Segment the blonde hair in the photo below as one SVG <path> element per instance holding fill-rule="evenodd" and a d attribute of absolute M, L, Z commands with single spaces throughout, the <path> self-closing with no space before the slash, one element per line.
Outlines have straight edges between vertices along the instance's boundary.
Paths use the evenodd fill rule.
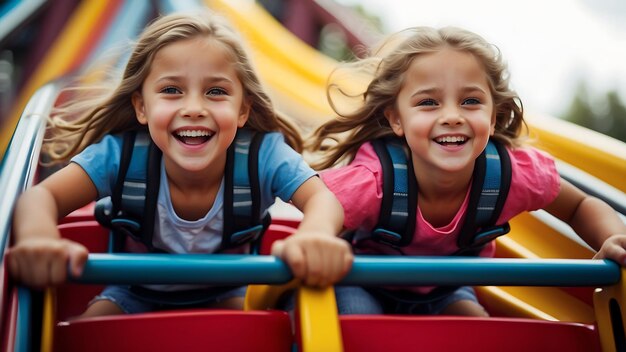
<path fill-rule="evenodd" d="M 306 147 L 313 152 L 324 152 L 313 166 L 319 169 L 327 168 L 346 160 L 352 160 L 358 149 L 365 142 L 394 134 L 384 114 L 385 108 L 393 106 L 404 82 L 406 72 L 415 58 L 423 54 L 435 52 L 444 48 L 450 48 L 472 54 L 480 61 L 484 68 L 494 101 L 496 116 L 496 122 L 494 138 L 509 146 L 519 146 L 521 132 L 524 125 L 522 103 L 516 93 L 509 88 L 509 78 L 507 68 L 498 49 L 476 34 L 459 28 L 449 27 L 438 29 L 427 27 L 415 27 L 396 33 L 390 37 L 370 56 L 355 62 L 345 64 L 331 74 L 327 88 L 327 97 L 338 118 L 325 123 L 313 132 L 313 139 Z M 370 80 L 364 92 L 351 95 L 332 79 L 345 69 L 353 74 L 365 74 Z M 353 112 L 341 113 L 333 97 L 333 93 L 339 93 L 341 98 L 358 99 L 358 106 Z M 335 142 L 328 145 L 328 141 Z"/>
<path fill-rule="evenodd" d="M 244 94 L 250 105 L 250 114 L 245 126 L 258 131 L 279 131 L 283 133 L 288 144 L 298 151 L 302 151 L 303 143 L 298 130 L 284 117 L 275 111 L 269 96 L 265 93 L 245 50 L 241 39 L 224 19 L 208 12 L 197 14 L 174 14 L 160 17 L 147 26 L 138 39 L 126 65 L 120 82 L 112 90 L 104 84 L 69 88 L 68 92 L 75 96 L 57 109 L 49 120 L 49 135 L 44 146 L 44 151 L 54 161 L 64 161 L 83 150 L 87 146 L 99 140 L 106 134 L 145 129 L 137 120 L 131 101 L 132 94 L 140 89 L 149 72 L 153 59 L 159 50 L 172 43 L 197 37 L 207 37 L 218 41 L 231 51 L 238 77 L 242 83 Z"/>

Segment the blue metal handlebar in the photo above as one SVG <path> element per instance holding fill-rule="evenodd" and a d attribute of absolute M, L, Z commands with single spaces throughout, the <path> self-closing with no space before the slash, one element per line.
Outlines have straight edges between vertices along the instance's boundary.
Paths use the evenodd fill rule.
<path fill-rule="evenodd" d="M 620 266 L 609 260 L 549 259 L 522 259 L 439 257 L 356 256 L 351 271 L 338 285 L 474 285 L 523 286 L 601 286 L 615 284 L 621 279 Z M 219 285 L 242 284 L 281 284 L 292 280 L 292 274 L 284 262 L 274 256 L 261 256 L 214 254 L 206 255 L 198 254 L 182 255 L 160 254 L 90 254 L 81 277 L 71 279 L 75 282 L 91 284 L 207 284 Z"/>

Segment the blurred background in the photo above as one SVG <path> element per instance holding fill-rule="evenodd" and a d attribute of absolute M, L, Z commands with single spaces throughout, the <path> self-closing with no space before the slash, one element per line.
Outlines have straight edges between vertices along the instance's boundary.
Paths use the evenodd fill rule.
<path fill-rule="evenodd" d="M 519 93 L 527 111 L 550 115 L 574 122 L 626 142 L 626 0 L 532 0 L 513 2 L 490 0 L 463 1 L 459 0 L 415 1 L 393 0 L 258 0 L 260 4 L 275 18 L 301 39 L 321 52 L 337 60 L 350 60 L 363 51 L 358 48 L 376 43 L 385 35 L 412 26 L 426 25 L 438 27 L 450 25 L 459 26 L 475 31 L 500 48 L 509 66 L 513 88 Z M 80 4 L 80 0 L 29 0 L 17 1 L 5 0 L 0 3 L 0 122 L 7 118 L 18 95 L 75 8 Z M 22 13 L 4 16 L 15 3 L 30 4 Z M 232 0 L 232 4 L 242 4 L 253 0 Z"/>
<path fill-rule="evenodd" d="M 413 1 L 387 0 L 320 0 L 315 2 L 329 9 L 337 9 L 336 14 L 367 43 L 375 42 L 383 35 L 413 26 L 460 26 L 478 33 L 500 49 L 509 65 L 512 85 L 521 97 L 527 111 L 551 115 L 568 120 L 626 142 L 626 0 L 569 0 L 504 2 L 495 0 L 475 0 L 470 2 L 461 0 Z M 294 31 L 302 31 L 301 36 L 310 35 L 308 42 L 336 59 L 350 60 L 352 51 L 346 33 L 333 23 L 325 23 L 319 17 L 316 34 L 305 34 L 307 30 L 298 28 L 302 21 L 288 12 L 297 1 L 264 0 L 265 4 L 273 14 Z M 317 21 L 311 17 L 306 21 Z"/>

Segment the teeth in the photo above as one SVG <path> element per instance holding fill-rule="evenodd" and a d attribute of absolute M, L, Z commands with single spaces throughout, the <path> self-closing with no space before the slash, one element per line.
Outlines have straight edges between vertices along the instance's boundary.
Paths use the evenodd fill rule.
<path fill-rule="evenodd" d="M 441 137 L 436 139 L 437 142 L 440 143 L 458 143 L 463 142 L 467 139 L 465 137 L 459 136 L 444 136 L 446 137 Z"/>
<path fill-rule="evenodd" d="M 187 130 L 185 131 L 177 131 L 176 134 L 181 137 L 198 137 L 209 136 L 212 134 L 208 131 L 204 130 Z"/>

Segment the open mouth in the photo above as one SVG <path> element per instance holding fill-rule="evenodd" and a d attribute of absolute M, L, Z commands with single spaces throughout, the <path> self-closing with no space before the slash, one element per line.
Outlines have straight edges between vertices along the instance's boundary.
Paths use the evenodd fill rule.
<path fill-rule="evenodd" d="M 174 137 L 183 143 L 189 145 L 199 145 L 208 142 L 214 134 L 213 132 L 206 130 L 180 130 L 173 133 Z"/>
<path fill-rule="evenodd" d="M 446 146 L 457 146 L 465 144 L 467 142 L 468 138 L 464 136 L 442 136 L 444 137 L 439 137 L 434 139 L 435 142 L 441 145 Z"/>

